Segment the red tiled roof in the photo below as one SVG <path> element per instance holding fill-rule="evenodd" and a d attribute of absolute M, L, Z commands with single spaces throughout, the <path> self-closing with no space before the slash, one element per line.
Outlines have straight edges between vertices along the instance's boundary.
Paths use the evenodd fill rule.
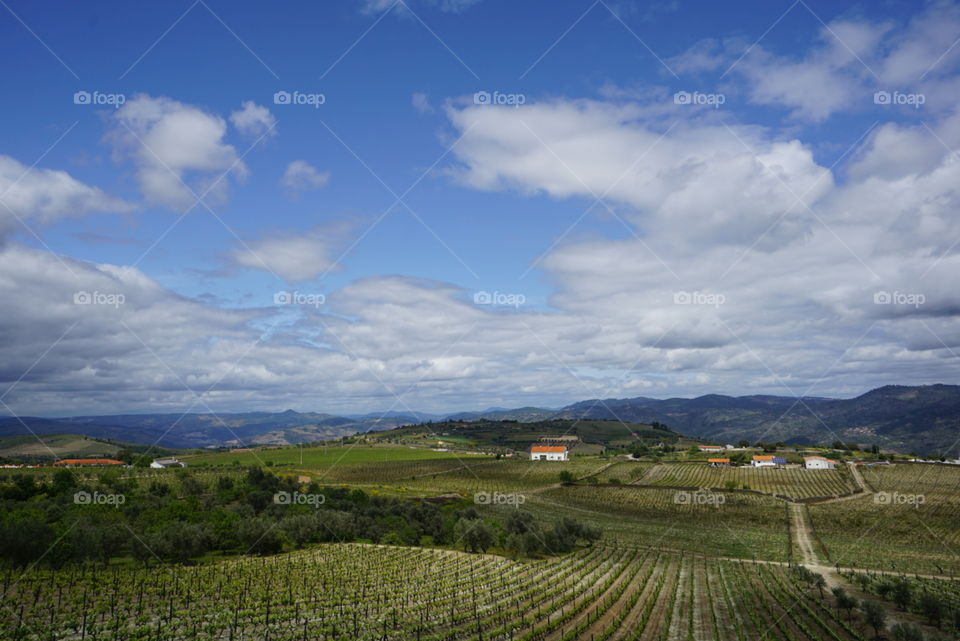
<path fill-rule="evenodd" d="M 731 459 L 727 458 L 711 458 L 707 460 L 710 463 L 729 463 Z"/>
<path fill-rule="evenodd" d="M 774 456 L 771 455 L 767 456 L 756 455 L 751 458 L 756 461 L 773 461 L 774 457 Z"/>
<path fill-rule="evenodd" d="M 102 458 L 93 458 L 89 459 L 63 459 L 55 462 L 54 465 L 125 465 L 125 463 L 118 460 Z"/>
<path fill-rule="evenodd" d="M 563 446 L 531 446 L 531 452 L 540 453 L 561 453 L 566 452 L 567 448 Z"/>

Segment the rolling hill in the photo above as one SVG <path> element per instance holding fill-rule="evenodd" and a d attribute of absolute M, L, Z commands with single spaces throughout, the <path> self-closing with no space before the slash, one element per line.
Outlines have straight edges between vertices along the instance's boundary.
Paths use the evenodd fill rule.
<path fill-rule="evenodd" d="M 323 440 L 405 426 L 442 421 L 496 421 L 504 431 L 516 430 L 514 423 L 532 424 L 561 419 L 584 419 L 641 424 L 663 423 L 678 433 L 695 438 L 726 442 L 766 440 L 805 444 L 829 444 L 836 440 L 877 445 L 903 452 L 957 455 L 960 432 L 960 386 L 939 384 L 926 386 L 883 386 L 851 399 L 812 397 L 797 398 L 765 395 L 731 396 L 713 394 L 692 398 L 655 399 L 646 397 L 584 400 L 559 409 L 524 407 L 512 409 L 494 408 L 477 412 L 458 412 L 444 416 L 417 412 L 339 416 L 327 413 L 286 411 L 280 412 L 157 414 L 133 414 L 61 418 L 15 417 L 0 419 L 0 436 L 74 433 L 126 442 L 182 448 L 252 445 L 280 445 Z"/>

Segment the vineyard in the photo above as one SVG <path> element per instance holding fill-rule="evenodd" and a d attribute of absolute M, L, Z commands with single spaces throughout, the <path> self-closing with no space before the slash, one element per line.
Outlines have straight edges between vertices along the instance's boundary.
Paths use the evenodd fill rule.
<path fill-rule="evenodd" d="M 304 466 L 309 468 L 324 469 L 342 465 L 404 461 L 446 459 L 455 461 L 467 456 L 424 448 L 349 445 L 313 446 L 306 446 L 299 447 L 283 447 L 258 449 L 251 451 L 240 451 L 204 454 L 182 458 L 192 467 L 241 465 L 239 466 Z M 477 458 L 474 454 L 469 458 Z"/>
<path fill-rule="evenodd" d="M 656 551 L 596 546 L 559 559 L 520 561 L 446 551 L 347 544 L 334 544 L 274 558 L 248 558 L 195 567 L 166 567 L 152 571 L 90 568 L 2 575 L 5 602 L 17 604 L 0 611 L 0 636 L 5 639 L 195 640 L 417 640 L 498 639 L 567 641 L 574 639 L 617 640 L 713 639 L 736 641 L 744 639 L 865 639 L 863 624 L 840 617 L 816 591 L 785 567 L 719 560 Z"/>
<path fill-rule="evenodd" d="M 641 482 L 648 471 L 654 467 L 654 464 L 646 462 L 634 462 L 619 462 L 614 464 L 599 474 L 598 480 L 602 482 L 632 483 Z"/>
<path fill-rule="evenodd" d="M 849 572 L 844 574 L 845 578 L 858 585 L 866 592 L 895 604 L 899 608 L 926 617 L 929 622 L 944 625 L 949 628 L 956 628 L 960 620 L 960 581 L 953 579 L 937 579 L 873 573 L 869 572 Z"/>
<path fill-rule="evenodd" d="M 797 499 L 803 498 L 833 496 L 850 493 L 855 487 L 846 469 L 828 470 L 808 470 L 797 467 L 757 469 L 750 467 L 714 468 L 704 464 L 657 464 L 639 482 L 655 485 L 743 489 L 751 489 L 770 494 L 776 494 Z"/>
<path fill-rule="evenodd" d="M 629 487 L 600 487 L 578 486 L 553 489 L 529 496 L 524 507 L 544 520 L 556 519 L 558 514 L 570 514 L 603 529 L 605 540 L 615 540 L 623 543 L 686 550 L 710 555 L 783 561 L 788 560 L 787 523 L 784 503 L 775 499 L 756 495 L 724 493 L 721 505 L 686 502 L 673 491 Z"/>
<path fill-rule="evenodd" d="M 840 563 L 847 581 L 892 608 L 895 586 L 909 581 L 910 596 L 901 609 L 920 621 L 937 600 L 944 621 L 960 610 L 960 583 L 914 575 L 960 573 L 957 556 L 960 470 L 943 466 L 896 465 L 862 469 L 868 493 L 805 507 L 763 494 L 727 491 L 729 481 L 763 492 L 800 498 L 842 493 L 853 486 L 848 471 L 717 469 L 690 463 L 669 464 L 581 457 L 565 462 L 534 462 L 481 456 L 412 458 L 414 451 L 372 461 L 405 448 L 336 449 L 340 462 L 318 448 L 310 464 L 285 464 L 273 474 L 230 464 L 171 470 L 136 469 L 78 470 L 67 479 L 50 471 L 31 471 L 29 484 L 15 474 L 4 476 L 6 497 L 19 498 L 29 519 L 70 510 L 46 561 L 0 571 L 5 608 L 0 609 L 0 640 L 169 641 L 184 639 L 235 641 L 359 640 L 650 641 L 769 639 L 865 640 L 873 636 L 859 609 L 855 613 L 786 562 L 799 562 L 794 511 L 805 513 L 813 566 Z M 603 532 L 599 543 L 583 539 L 561 551 L 534 550 L 509 542 L 521 510 L 535 521 L 535 538 L 546 537 L 573 518 Z M 63 547 L 82 552 L 94 527 L 121 535 L 126 556 L 83 556 L 57 567 Z M 57 489 L 66 479 L 101 491 L 121 489 L 131 498 L 122 508 L 65 505 L 75 488 Z M 210 555 L 177 560 L 177 537 L 204 528 L 218 537 Z M 325 495 L 324 509 L 278 505 L 271 500 L 275 491 L 297 489 Z M 468 555 L 461 514 L 490 530 L 490 542 Z M 504 492 L 513 501 L 473 500 Z M 458 492 L 434 502 L 415 497 Z M 162 518 L 193 523 L 172 529 Z M 691 491 L 666 486 L 724 489 Z"/>
<path fill-rule="evenodd" d="M 814 531 L 822 545 L 823 558 L 841 565 L 909 573 L 960 574 L 960 558 L 954 553 L 960 543 L 960 497 L 957 493 L 960 470 L 948 466 L 899 464 L 863 469 L 861 473 L 874 494 L 840 503 L 809 505 L 809 512 Z"/>
<path fill-rule="evenodd" d="M 345 483 L 376 483 L 393 485 L 408 489 L 435 491 L 451 491 L 469 493 L 480 491 L 517 491 L 528 490 L 556 484 L 562 471 L 568 471 L 576 478 L 593 474 L 607 465 L 604 461 L 590 458 L 558 462 L 499 459 L 472 457 L 431 461 L 407 461 L 345 465 L 334 466 L 320 474 L 319 479 Z"/>

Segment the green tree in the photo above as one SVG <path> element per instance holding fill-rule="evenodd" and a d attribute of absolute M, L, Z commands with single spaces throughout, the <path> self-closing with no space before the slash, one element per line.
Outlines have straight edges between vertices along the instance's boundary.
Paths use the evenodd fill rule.
<path fill-rule="evenodd" d="M 899 609 L 904 611 L 908 609 L 912 601 L 912 591 L 910 583 L 905 580 L 901 580 L 894 584 L 892 591 L 892 599 Z"/>
<path fill-rule="evenodd" d="M 59 469 L 54 474 L 52 487 L 54 494 L 59 494 L 68 492 L 76 486 L 76 481 L 73 473 L 67 469 Z"/>
<path fill-rule="evenodd" d="M 873 601 L 864 601 L 862 607 L 866 622 L 874 631 L 874 637 L 879 638 L 881 630 L 884 630 L 886 619 L 886 612 L 882 605 Z"/>
<path fill-rule="evenodd" d="M 184 563 L 202 555 L 209 549 L 211 537 L 208 529 L 200 524 L 180 522 L 175 522 L 167 525 L 162 532 L 163 548 L 166 557 L 175 562 Z"/>
<path fill-rule="evenodd" d="M 0 529 L 0 548 L 3 552 L 4 557 L 10 560 L 15 566 L 24 567 L 30 563 L 39 560 L 49 547 L 53 540 L 53 529 L 43 521 L 33 518 L 11 518 Z"/>
<path fill-rule="evenodd" d="M 295 515 L 282 519 L 279 523 L 279 528 L 284 531 L 289 539 L 298 549 L 303 547 L 307 543 L 317 540 L 319 531 L 321 524 L 315 515 Z"/>
<path fill-rule="evenodd" d="M 821 601 L 823 598 L 823 590 L 826 585 L 826 581 L 822 574 L 816 574 L 813 582 L 814 586 L 818 588 L 820 595 Z"/>
<path fill-rule="evenodd" d="M 946 612 L 946 606 L 938 597 L 930 593 L 923 593 L 919 600 L 919 608 L 923 615 L 927 618 L 929 623 L 934 626 L 939 627 L 940 623 Z"/>
<path fill-rule="evenodd" d="M 282 540 L 279 530 L 268 520 L 264 518 L 253 518 L 241 521 L 238 530 L 238 538 L 244 553 L 269 554 L 278 552 L 282 550 Z"/>
<path fill-rule="evenodd" d="M 454 530 L 454 536 L 463 545 L 464 549 L 473 552 L 481 551 L 485 552 L 493 545 L 497 538 L 496 533 L 492 527 L 486 522 L 480 519 L 465 519 L 461 518 L 457 523 Z"/>
<path fill-rule="evenodd" d="M 923 641 L 924 637 L 923 633 L 917 626 L 907 623 L 898 623 L 890 628 L 891 638 L 895 641 Z"/>
<path fill-rule="evenodd" d="M 564 484 L 572 484 L 575 480 L 573 473 L 568 470 L 564 470 L 559 473 L 560 482 Z"/>

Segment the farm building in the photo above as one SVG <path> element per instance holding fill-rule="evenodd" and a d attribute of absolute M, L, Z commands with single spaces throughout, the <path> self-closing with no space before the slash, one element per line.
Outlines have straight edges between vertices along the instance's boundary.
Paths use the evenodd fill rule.
<path fill-rule="evenodd" d="M 720 445 L 698 445 L 700 452 L 717 453 L 723 452 L 725 449 L 725 447 Z"/>
<path fill-rule="evenodd" d="M 818 456 L 810 456 L 804 458 L 804 464 L 806 469 L 835 469 L 837 461 Z"/>
<path fill-rule="evenodd" d="M 187 464 L 175 458 L 168 458 L 164 459 L 157 459 L 150 463 L 150 467 L 156 469 L 162 469 L 174 467 L 187 467 Z"/>
<path fill-rule="evenodd" d="M 536 445 L 531 447 L 530 452 L 530 460 L 564 461 L 568 461 L 568 449 L 564 446 L 542 446 Z"/>
<path fill-rule="evenodd" d="M 730 466 L 731 460 L 728 458 L 710 458 L 707 463 L 712 467 L 725 467 Z"/>
<path fill-rule="evenodd" d="M 769 455 L 756 455 L 752 457 L 752 465 L 757 468 L 762 467 L 779 467 L 787 464 L 786 458 Z"/>
<path fill-rule="evenodd" d="M 102 458 L 90 458 L 88 459 L 64 459 L 54 462 L 53 466 L 68 467 L 108 466 L 120 466 L 127 465 L 123 462 L 118 460 Z"/>

